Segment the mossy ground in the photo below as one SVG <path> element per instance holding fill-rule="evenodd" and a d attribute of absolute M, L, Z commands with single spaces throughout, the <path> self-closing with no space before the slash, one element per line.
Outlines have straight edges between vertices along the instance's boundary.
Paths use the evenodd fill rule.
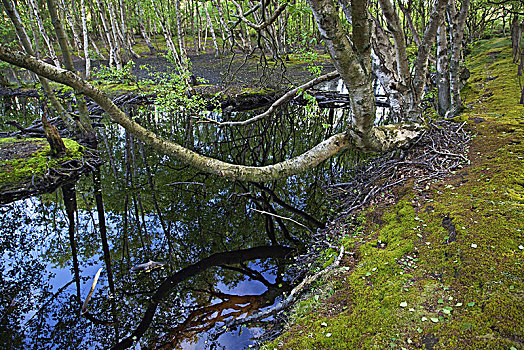
<path fill-rule="evenodd" d="M 516 73 L 517 67 L 512 63 L 509 39 L 494 39 L 476 44 L 467 63 L 473 74 L 464 93 L 467 110 L 461 116 L 475 136 L 470 147 L 470 165 L 445 180 L 429 184 L 421 191 L 406 187 L 403 196 L 394 206 L 369 208 L 360 215 L 357 225 L 349 225 L 342 229 L 343 242 L 354 255 L 344 260 L 341 267 L 312 291 L 311 297 L 296 306 L 287 329 L 279 338 L 265 345 L 265 349 L 423 349 L 524 349 L 524 143 L 524 107 L 517 104 L 520 90 Z"/>
<path fill-rule="evenodd" d="M 23 139 L 13 138 L 0 138 L 0 191 L 10 190 L 11 191 L 25 185 L 28 180 L 30 184 L 33 180 L 41 177 L 48 172 L 50 168 L 57 168 L 62 164 L 73 159 L 81 160 L 83 154 L 83 147 L 75 141 L 68 139 L 63 139 L 68 151 L 66 157 L 56 158 L 51 158 L 49 144 L 46 139 L 36 138 L 27 138 Z"/>

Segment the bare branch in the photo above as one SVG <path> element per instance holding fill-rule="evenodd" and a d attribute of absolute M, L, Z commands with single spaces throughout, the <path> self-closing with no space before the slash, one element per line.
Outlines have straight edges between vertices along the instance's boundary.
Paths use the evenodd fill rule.
<path fill-rule="evenodd" d="M 247 120 L 243 121 L 224 122 L 220 122 L 210 119 L 205 119 L 205 121 L 215 124 L 220 127 L 229 126 L 245 126 L 251 124 L 267 117 L 274 113 L 275 109 L 294 97 L 300 92 L 304 91 L 322 82 L 331 80 L 339 77 L 339 73 L 336 71 L 331 72 L 316 78 L 296 88 L 291 90 L 285 94 L 272 104 L 266 111 Z"/>

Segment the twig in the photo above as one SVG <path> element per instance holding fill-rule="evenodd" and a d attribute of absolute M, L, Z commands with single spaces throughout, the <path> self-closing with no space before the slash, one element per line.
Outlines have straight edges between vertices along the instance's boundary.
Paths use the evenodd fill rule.
<path fill-rule="evenodd" d="M 96 285 L 102 270 L 102 268 L 100 268 L 95 275 L 93 281 L 91 288 L 82 307 L 81 311 L 81 315 L 85 313 L 87 309 L 87 305 L 96 287 Z"/>
<path fill-rule="evenodd" d="M 215 123 L 218 127 L 231 126 L 243 126 L 251 124 L 257 121 L 267 117 L 271 115 L 275 111 L 277 107 L 292 99 L 295 95 L 301 91 L 304 91 L 322 82 L 331 80 L 337 78 L 340 74 L 336 71 L 320 76 L 304 84 L 289 91 L 277 100 L 264 112 L 244 121 L 219 122 L 208 118 L 204 118 L 205 122 Z"/>
<path fill-rule="evenodd" d="M 313 232 L 311 229 L 304 225 L 290 218 L 282 216 L 272 213 L 265 211 L 260 210 L 253 208 L 247 208 L 249 209 L 258 212 L 262 214 L 273 216 L 281 219 L 288 220 L 306 229 L 310 232 L 313 233 Z"/>

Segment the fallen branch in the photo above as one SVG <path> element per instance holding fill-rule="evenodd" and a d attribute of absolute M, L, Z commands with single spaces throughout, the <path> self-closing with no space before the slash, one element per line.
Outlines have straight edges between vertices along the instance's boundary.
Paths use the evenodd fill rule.
<path fill-rule="evenodd" d="M 91 288 L 85 300 L 81 310 L 81 314 L 83 314 L 86 312 L 88 303 L 96 287 L 96 285 L 102 270 L 102 268 L 100 268 L 95 275 L 93 281 Z"/>
<path fill-rule="evenodd" d="M 277 107 L 282 105 L 296 96 L 299 92 L 304 91 L 322 82 L 332 80 L 339 77 L 339 73 L 336 71 L 331 72 L 316 78 L 304 84 L 289 91 L 277 100 L 264 112 L 244 121 L 220 122 L 207 118 L 204 121 L 212 123 L 220 127 L 229 126 L 245 126 L 251 124 L 267 117 L 274 113 Z"/>
<path fill-rule="evenodd" d="M 241 319 L 234 319 L 227 323 L 223 328 L 227 329 L 250 322 L 257 321 L 282 310 L 291 305 L 296 299 L 300 292 L 324 275 L 335 268 L 339 266 L 345 252 L 344 246 L 342 244 L 338 255 L 331 265 L 311 276 L 307 277 L 290 292 L 289 296 L 282 301 L 276 304 L 272 307 L 268 309 L 251 315 Z"/>
<path fill-rule="evenodd" d="M 247 208 L 249 209 L 258 212 L 262 214 L 273 216 L 278 218 L 290 221 L 306 229 L 310 232 L 313 233 L 313 232 L 311 229 L 304 225 L 290 218 L 282 216 L 272 213 L 265 211 L 260 210 L 253 208 Z"/>

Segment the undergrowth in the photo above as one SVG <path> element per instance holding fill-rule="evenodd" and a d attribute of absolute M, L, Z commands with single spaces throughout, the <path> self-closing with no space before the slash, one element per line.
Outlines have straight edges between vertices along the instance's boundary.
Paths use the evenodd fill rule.
<path fill-rule="evenodd" d="M 415 189 L 407 185 L 397 203 L 389 206 L 377 204 L 361 213 L 355 225 L 342 225 L 342 244 L 354 254 L 343 260 L 342 267 L 317 287 L 309 297 L 296 305 L 285 331 L 280 337 L 265 345 L 265 349 L 500 349 L 524 349 L 524 316 L 522 305 L 524 297 L 523 263 L 524 251 L 524 147 L 523 143 L 524 107 L 517 104 L 520 90 L 507 38 L 479 42 L 473 49 L 467 64 L 472 74 L 464 93 L 467 110 L 458 119 L 466 121 L 474 136 L 469 155 L 471 165 L 457 172 L 445 180 L 431 183 L 423 189 Z"/>

